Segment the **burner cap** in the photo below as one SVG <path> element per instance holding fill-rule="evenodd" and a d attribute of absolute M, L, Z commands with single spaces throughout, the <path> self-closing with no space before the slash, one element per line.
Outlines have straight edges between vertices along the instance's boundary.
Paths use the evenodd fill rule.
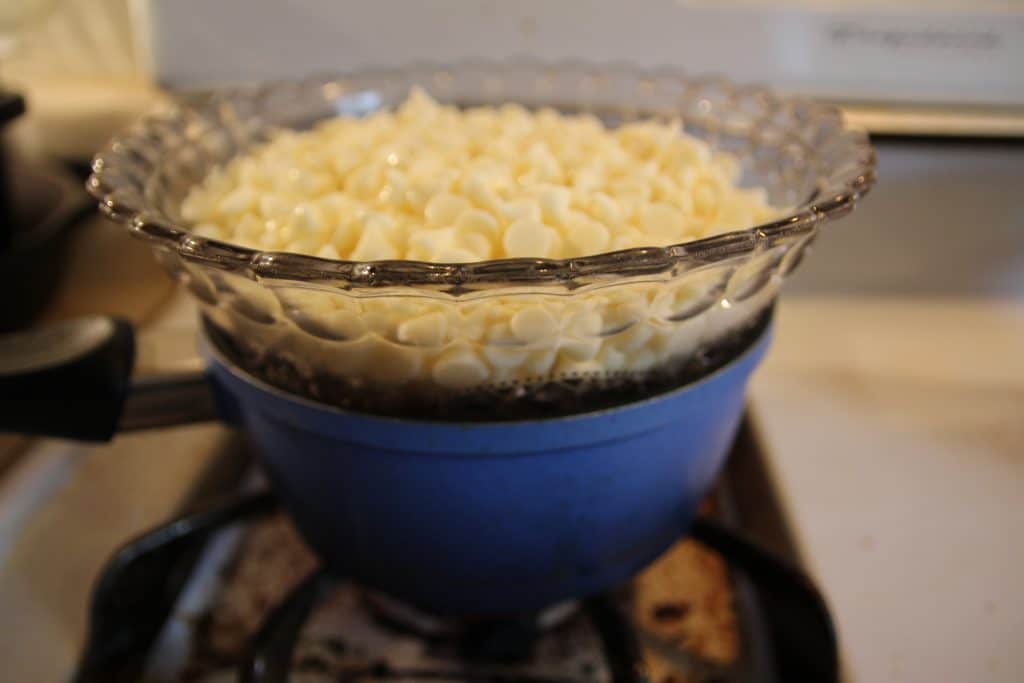
<path fill-rule="evenodd" d="M 442 617 L 425 612 L 405 602 L 380 592 L 365 588 L 360 590 L 360 594 L 370 609 L 380 618 L 392 625 L 426 637 L 461 637 L 499 628 L 503 625 L 515 624 L 539 632 L 557 627 L 576 613 L 579 607 L 579 601 L 566 601 L 557 603 L 538 612 L 500 617 L 487 616 Z"/>

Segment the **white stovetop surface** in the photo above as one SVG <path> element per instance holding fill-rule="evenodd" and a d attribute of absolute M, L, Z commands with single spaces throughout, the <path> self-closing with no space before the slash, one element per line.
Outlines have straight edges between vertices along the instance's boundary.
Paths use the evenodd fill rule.
<path fill-rule="evenodd" d="M 753 397 L 757 420 L 768 446 L 770 466 L 806 565 L 824 588 L 837 620 L 847 680 L 875 683 L 906 681 L 1020 681 L 1024 666 L 1020 637 L 1024 630 L 1024 592 L 1020 587 L 1024 542 L 1024 302 L 923 298 L 792 297 L 781 304 L 773 350 L 754 380 Z"/>

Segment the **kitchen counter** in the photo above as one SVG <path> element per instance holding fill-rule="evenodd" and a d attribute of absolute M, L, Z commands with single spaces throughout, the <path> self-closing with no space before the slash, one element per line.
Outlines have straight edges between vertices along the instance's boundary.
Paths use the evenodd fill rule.
<path fill-rule="evenodd" d="M 803 560 L 825 590 L 837 619 L 847 680 L 876 683 L 903 681 L 1019 681 L 1024 667 L 1024 653 L 1019 646 L 1024 627 L 1024 592 L 1020 588 L 1020 567 L 1024 565 L 1024 501 L 1024 302 L 1008 299 L 790 296 L 780 305 L 774 347 L 753 383 L 753 399 L 758 427 L 769 448 L 770 467 Z"/>

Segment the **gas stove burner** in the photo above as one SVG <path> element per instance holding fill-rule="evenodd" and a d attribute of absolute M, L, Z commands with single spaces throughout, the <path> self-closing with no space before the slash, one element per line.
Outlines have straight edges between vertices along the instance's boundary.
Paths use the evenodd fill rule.
<path fill-rule="evenodd" d="M 654 626 L 670 628 L 695 606 L 669 601 L 635 602 L 646 575 L 615 591 L 555 606 L 526 618 L 451 621 L 434 619 L 317 567 L 307 549 L 298 561 L 288 555 L 289 543 L 302 547 L 271 494 L 238 496 L 225 504 L 174 521 L 129 543 L 113 559 L 96 588 L 92 608 L 89 641 L 74 681 L 85 683 L 136 680 L 147 670 L 147 679 L 199 682 L 233 680 L 249 683 L 399 681 L 465 681 L 484 683 L 626 683 L 788 681 L 837 681 L 836 643 L 828 611 L 813 585 L 799 571 L 747 542 L 713 519 L 699 518 L 689 534 L 728 562 L 738 581 L 745 582 L 757 595 L 744 636 L 760 643 L 733 665 L 698 658 L 637 617 L 637 604 L 650 611 Z M 253 631 L 242 630 L 236 657 L 215 656 L 219 669 L 185 670 L 167 678 L 152 674 L 153 646 L 165 636 L 178 597 L 204 549 L 211 554 L 217 540 L 245 532 L 252 538 L 261 529 L 270 534 L 248 571 L 236 564 L 234 571 L 252 572 L 275 562 L 300 573 L 282 583 L 282 577 L 248 577 L 263 588 L 252 600 L 277 606 L 255 616 Z M 744 588 L 737 582 L 736 601 L 744 600 Z"/>
<path fill-rule="evenodd" d="M 363 589 L 360 594 L 370 609 L 389 625 L 427 637 L 455 637 L 492 630 L 513 629 L 538 632 L 557 627 L 578 611 L 580 602 L 574 600 L 557 603 L 535 613 L 511 616 L 507 618 L 475 617 L 443 617 L 427 613 L 407 603 L 376 590 Z"/>
<path fill-rule="evenodd" d="M 595 634 L 562 624 L 567 630 L 558 635 L 564 647 L 552 648 L 535 620 L 509 618 L 462 623 L 457 631 L 425 637 L 379 619 L 379 607 L 361 608 L 368 605 L 361 589 L 349 583 L 339 583 L 318 570 L 297 586 L 264 623 L 250 645 L 247 656 L 240 669 L 240 681 L 263 683 L 289 680 L 291 674 L 301 674 L 303 681 L 415 680 L 544 683 L 575 683 L 604 680 L 590 675 L 601 670 L 601 661 L 593 661 L 591 655 L 602 647 Z M 571 656 L 567 650 L 574 650 L 583 655 Z"/>
<path fill-rule="evenodd" d="M 642 651 L 626 616 L 607 595 L 558 606 L 543 616 L 560 620 L 541 631 L 541 619 L 508 618 L 463 622 L 457 631 L 424 637 L 380 621 L 376 609 L 360 610 L 367 603 L 358 588 L 348 583 L 339 584 L 319 569 L 298 585 L 267 619 L 252 640 L 238 678 L 247 683 L 274 683 L 286 681 L 295 673 L 306 683 L 373 680 L 414 681 L 420 680 L 492 683 L 627 683 L 644 681 Z"/>

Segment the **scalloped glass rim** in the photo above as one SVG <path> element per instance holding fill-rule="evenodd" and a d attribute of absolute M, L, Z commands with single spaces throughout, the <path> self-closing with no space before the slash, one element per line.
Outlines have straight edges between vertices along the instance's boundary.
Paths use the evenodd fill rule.
<path fill-rule="evenodd" d="M 762 102 L 773 111 L 784 106 L 803 108 L 806 118 L 826 117 L 841 120 L 839 109 L 797 98 L 779 96 L 758 85 L 737 85 L 722 77 L 690 78 L 676 69 L 639 69 L 626 64 L 600 64 L 522 60 L 501 63 L 475 60 L 453 63 L 417 63 L 404 68 L 367 69 L 297 81 L 288 81 L 226 89 L 189 100 L 148 116 L 94 158 L 87 187 L 107 217 L 128 224 L 132 233 L 178 254 L 183 260 L 244 275 L 256 281 L 276 280 L 349 290 L 414 287 L 457 297 L 483 289 L 553 286 L 570 292 L 594 283 L 681 273 L 724 260 L 754 255 L 780 242 L 813 233 L 819 224 L 847 214 L 874 184 L 875 155 L 866 133 L 841 125 L 835 137 L 844 136 L 849 150 L 842 160 L 842 172 L 816 191 L 812 199 L 800 204 L 778 220 L 698 240 L 662 247 L 643 247 L 564 260 L 520 258 L 449 264 L 404 260 L 363 262 L 325 259 L 302 254 L 257 250 L 197 236 L 170 220 L 153 203 L 125 201 L 123 163 L 138 177 L 140 170 L 156 171 L 160 158 L 152 149 L 168 126 L 180 125 L 184 114 L 193 110 L 195 102 L 205 101 L 207 108 L 224 102 L 256 104 L 281 89 L 313 89 L 326 94 L 338 82 L 352 79 L 383 83 L 397 74 L 448 74 L 469 69 L 500 72 L 512 68 L 535 71 L 538 80 L 552 74 L 586 77 L 626 76 L 641 82 L 668 78 L 690 88 L 712 86 Z M 651 114 L 664 115 L 672 111 L 660 110 Z M 135 157 L 128 162 L 125 153 Z"/>

